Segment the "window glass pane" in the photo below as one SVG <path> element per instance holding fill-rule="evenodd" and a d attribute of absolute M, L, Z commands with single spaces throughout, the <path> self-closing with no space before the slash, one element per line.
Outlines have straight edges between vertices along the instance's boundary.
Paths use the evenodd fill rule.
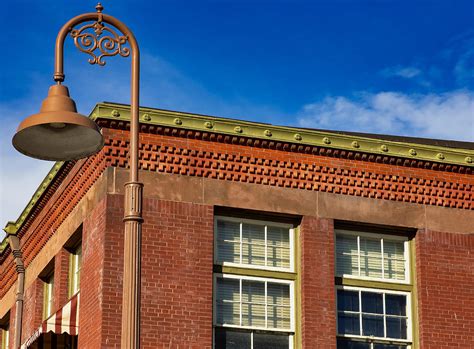
<path fill-rule="evenodd" d="M 236 222 L 223 221 L 219 220 L 217 223 L 217 260 L 220 262 L 225 262 L 240 263 L 240 223 Z"/>
<path fill-rule="evenodd" d="M 254 332 L 253 345 L 253 349 L 289 349 L 289 336 L 285 334 L 285 335 L 265 333 Z"/>
<path fill-rule="evenodd" d="M 265 282 L 242 280 L 242 326 L 248 326 L 265 327 Z"/>
<path fill-rule="evenodd" d="M 215 349 L 251 349 L 251 333 L 249 332 L 232 331 L 230 330 L 219 328 L 215 328 Z"/>
<path fill-rule="evenodd" d="M 375 315 L 367 315 L 363 314 L 362 317 L 362 325 L 363 331 L 362 335 L 367 336 L 385 337 L 384 336 L 384 319 L 382 314 L 381 316 Z"/>
<path fill-rule="evenodd" d="M 273 267 L 290 268 L 290 251 L 289 230 L 290 229 L 286 228 L 267 226 L 267 266 Z"/>
<path fill-rule="evenodd" d="M 337 339 L 337 349 L 370 349 L 370 344 L 365 342 L 349 340 L 347 339 Z"/>
<path fill-rule="evenodd" d="M 336 271 L 337 275 L 350 275 L 359 276 L 358 267 L 358 257 L 357 240 L 357 236 L 345 235 L 340 235 L 340 234 L 336 236 Z"/>
<path fill-rule="evenodd" d="M 403 280 L 405 279 L 405 258 L 404 254 L 405 250 L 405 245 L 403 241 L 390 241 L 384 239 L 384 277 L 388 279 Z"/>
<path fill-rule="evenodd" d="M 267 327 L 271 328 L 286 329 L 290 329 L 291 325 L 291 316 L 290 314 L 291 310 L 289 289 L 289 285 L 282 284 L 268 283 L 267 286 Z"/>
<path fill-rule="evenodd" d="M 382 278 L 382 270 L 381 239 L 369 239 L 364 237 L 360 237 L 360 258 L 361 276 L 365 276 L 377 278 Z"/>
<path fill-rule="evenodd" d="M 242 264 L 259 265 L 265 266 L 265 226 L 261 225 L 252 224 L 244 223 L 242 226 Z"/>
<path fill-rule="evenodd" d="M 406 315 L 406 296 L 404 295 L 400 295 L 386 294 L 385 296 L 386 308 L 386 314 L 391 315 L 407 316 Z"/>
<path fill-rule="evenodd" d="M 366 313 L 383 314 L 383 294 L 378 293 L 366 292 L 362 292 L 361 298 L 362 300 L 362 312 Z"/>
<path fill-rule="evenodd" d="M 395 338 L 406 339 L 407 337 L 407 329 L 406 318 L 388 316 L 386 319 L 387 337 L 391 338 Z"/>
<path fill-rule="evenodd" d="M 352 314 L 348 313 L 338 312 L 338 333 L 341 334 L 351 334 L 360 335 L 360 324 L 359 315 L 357 314 Z"/>
<path fill-rule="evenodd" d="M 359 292 L 357 291 L 338 290 L 337 293 L 337 307 L 339 311 L 345 310 L 346 311 L 352 311 L 359 312 Z"/>
<path fill-rule="evenodd" d="M 239 280 L 235 279 L 229 279 L 217 278 L 216 309 L 216 323 L 221 324 L 225 324 L 240 325 L 240 303 L 239 284 Z"/>

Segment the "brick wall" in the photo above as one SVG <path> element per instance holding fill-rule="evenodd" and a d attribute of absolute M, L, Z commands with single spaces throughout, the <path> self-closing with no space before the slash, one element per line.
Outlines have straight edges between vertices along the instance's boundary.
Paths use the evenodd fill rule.
<path fill-rule="evenodd" d="M 22 343 L 31 336 L 34 332 L 40 325 L 42 321 L 43 305 L 43 299 L 44 283 L 41 279 L 36 279 L 25 291 L 24 297 L 22 325 Z M 13 331 L 10 334 L 12 338 L 14 335 Z M 10 314 L 14 314 L 13 312 Z"/>
<path fill-rule="evenodd" d="M 52 311 L 54 312 L 61 308 L 68 300 L 68 289 L 69 259 L 70 253 L 66 249 L 62 248 L 59 253 L 55 257 L 54 266 L 53 307 Z"/>
<path fill-rule="evenodd" d="M 334 273 L 334 229 L 332 220 L 304 216 L 300 230 L 301 252 L 301 324 L 303 348 L 315 348 L 327 349 L 336 348 L 336 315 Z"/>
<path fill-rule="evenodd" d="M 418 294 L 420 346 L 424 349 L 473 348 L 474 344 L 474 235 L 467 235 L 430 231 L 425 230 L 418 233 L 416 239 L 416 265 Z"/>
<path fill-rule="evenodd" d="M 146 199 L 144 203 L 145 223 L 143 227 L 142 292 L 142 348 L 191 348 L 200 349 L 211 348 L 212 338 L 213 238 L 213 210 L 211 206 L 165 201 L 154 199 Z"/>
<path fill-rule="evenodd" d="M 79 320 L 79 342 L 78 344 L 80 348 L 101 348 L 103 333 L 104 321 L 103 314 L 105 308 L 107 311 L 107 303 L 111 301 L 106 297 L 110 296 L 104 292 L 103 278 L 108 272 L 104 267 L 104 261 L 103 256 L 104 252 L 107 203 L 106 197 L 90 213 L 87 219 L 83 222 L 82 239 L 82 247 L 83 245 L 82 255 Z"/>

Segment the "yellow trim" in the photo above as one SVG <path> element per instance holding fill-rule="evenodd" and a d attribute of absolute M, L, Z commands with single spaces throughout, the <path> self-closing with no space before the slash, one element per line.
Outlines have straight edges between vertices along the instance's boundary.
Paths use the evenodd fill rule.
<path fill-rule="evenodd" d="M 69 255 L 69 262 L 68 285 L 68 296 L 71 297 L 80 290 L 80 274 L 81 268 L 80 264 L 82 263 L 82 245 L 79 245 L 74 252 Z M 79 266 L 79 270 L 76 274 L 77 263 L 76 265 L 76 257 L 79 256 L 78 259 Z M 74 283 L 77 282 L 77 290 L 74 289 Z"/>
<path fill-rule="evenodd" d="M 248 268 L 234 267 L 215 265 L 214 268 L 214 273 L 231 274 L 245 276 L 250 276 L 268 278 L 288 280 L 292 281 L 296 280 L 296 273 L 275 271 L 255 269 Z"/>
<path fill-rule="evenodd" d="M 43 287 L 43 309 L 42 314 L 43 320 L 47 319 L 52 313 L 53 312 L 54 282 L 54 275 L 51 275 L 44 284 Z M 49 310 L 47 309 L 50 308 Z"/>
<path fill-rule="evenodd" d="M 336 285 L 373 288 L 378 289 L 406 291 L 407 292 L 412 292 L 413 286 L 409 284 L 395 283 L 391 282 L 375 281 L 358 279 L 343 277 L 336 277 Z"/>
<path fill-rule="evenodd" d="M 419 338 L 418 313 L 418 296 L 417 292 L 416 271 L 416 235 L 413 239 L 409 240 L 410 258 L 410 272 L 412 288 L 411 293 L 411 297 L 412 329 L 412 349 L 416 349 L 420 348 Z"/>
<path fill-rule="evenodd" d="M 294 289 L 295 305 L 295 323 L 294 346 L 295 349 L 302 349 L 302 330 L 301 326 L 302 308 L 301 300 L 302 296 L 301 281 L 301 249 L 300 226 L 294 228 L 294 264 L 296 273 L 296 277 Z"/>
<path fill-rule="evenodd" d="M 73 281 L 74 259 L 74 258 L 72 253 L 70 254 L 69 255 L 69 259 L 68 278 L 68 295 L 69 299 L 72 295 Z"/>

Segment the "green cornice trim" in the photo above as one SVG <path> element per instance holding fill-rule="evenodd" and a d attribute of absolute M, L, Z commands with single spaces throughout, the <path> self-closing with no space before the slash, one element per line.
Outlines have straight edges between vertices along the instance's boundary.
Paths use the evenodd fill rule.
<path fill-rule="evenodd" d="M 140 123 L 163 126 L 229 135 L 249 137 L 272 141 L 290 142 L 296 144 L 318 146 L 349 151 L 355 151 L 380 155 L 400 157 L 417 160 L 424 160 L 442 163 L 474 167 L 474 150 L 461 149 L 413 143 L 397 142 L 351 135 L 343 135 L 333 132 L 302 129 L 231 119 L 141 107 L 140 112 Z M 121 121 L 130 121 L 130 107 L 126 105 L 107 103 L 98 103 L 90 115 L 92 119 L 105 119 Z"/>
<path fill-rule="evenodd" d="M 18 218 L 15 222 L 11 221 L 8 222 L 3 230 L 10 235 L 16 235 L 19 230 L 24 223 L 26 219 L 35 205 L 39 200 L 57 174 L 64 164 L 66 162 L 56 162 L 38 187 L 27 205 Z M 3 250 L 0 246 L 0 254 Z"/>
<path fill-rule="evenodd" d="M 7 248 L 8 244 L 8 235 L 6 235 L 3 239 L 0 244 L 0 254 L 4 252 L 3 251 Z"/>

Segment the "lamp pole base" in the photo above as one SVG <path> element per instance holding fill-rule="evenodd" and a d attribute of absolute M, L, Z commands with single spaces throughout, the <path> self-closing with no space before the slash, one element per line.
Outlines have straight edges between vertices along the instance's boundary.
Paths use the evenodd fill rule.
<path fill-rule="evenodd" d="M 140 347 L 140 297 L 141 275 L 141 226 L 143 219 L 141 215 L 142 209 L 143 184 L 136 182 L 130 182 L 125 184 L 125 213 L 124 220 L 125 224 L 124 239 L 124 264 L 123 287 L 122 322 L 122 327 L 121 348 L 136 349 Z"/>

